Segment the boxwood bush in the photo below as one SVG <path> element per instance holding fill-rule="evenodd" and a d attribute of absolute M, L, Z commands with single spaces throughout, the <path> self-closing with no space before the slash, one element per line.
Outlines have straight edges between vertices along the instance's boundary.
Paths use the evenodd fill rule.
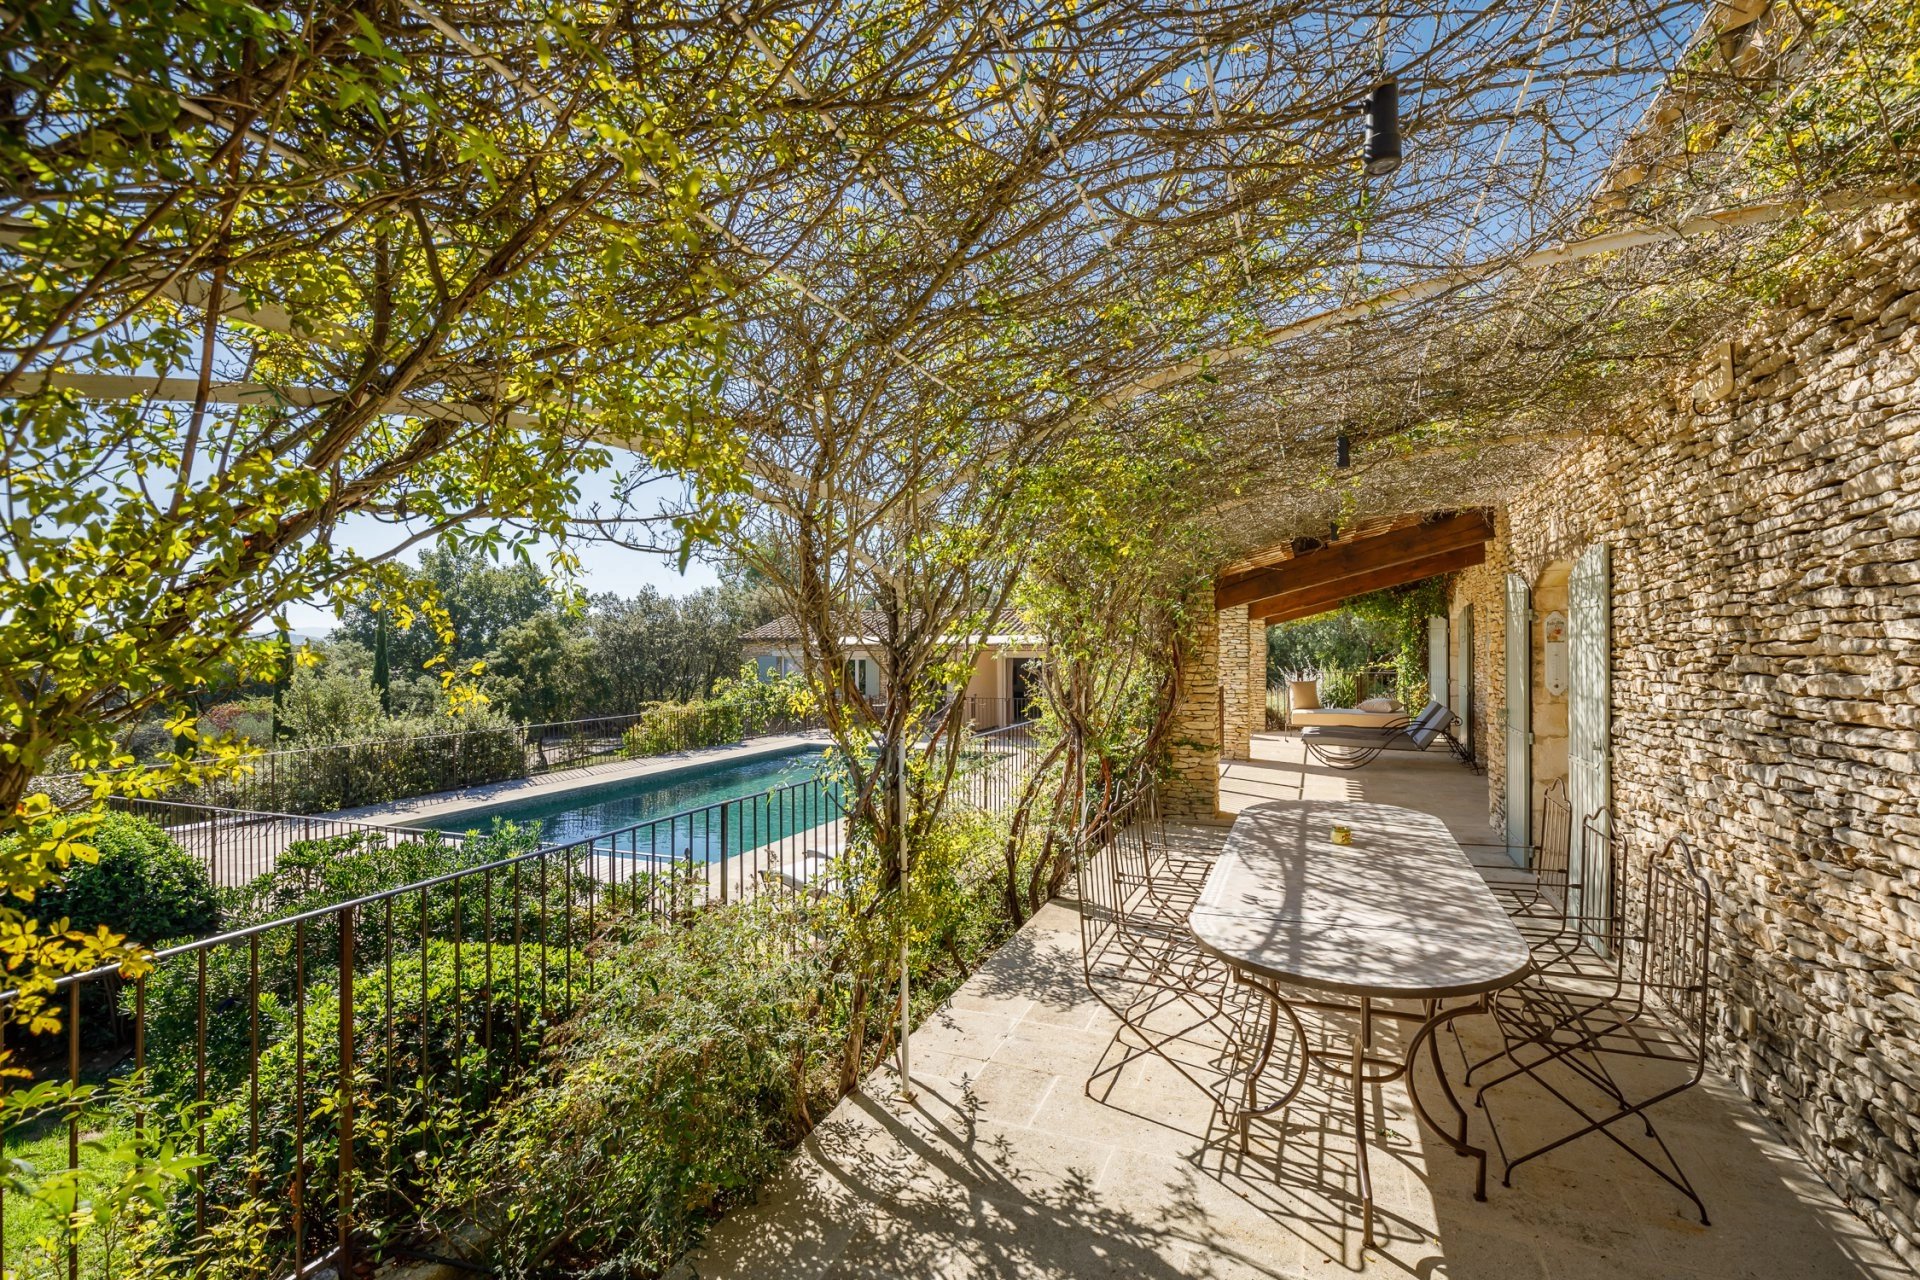
<path fill-rule="evenodd" d="M 204 867 L 161 828 L 144 818 L 108 811 L 91 839 L 99 854 L 96 862 L 74 862 L 61 883 L 41 891 L 25 909 L 33 917 L 49 925 L 65 917 L 73 928 L 90 933 L 100 925 L 147 946 L 214 933 L 220 919 L 214 891 Z"/>

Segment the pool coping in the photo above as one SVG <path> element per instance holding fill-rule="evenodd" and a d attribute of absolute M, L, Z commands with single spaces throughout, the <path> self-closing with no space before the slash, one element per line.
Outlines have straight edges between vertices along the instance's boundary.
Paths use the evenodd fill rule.
<path fill-rule="evenodd" d="M 726 745 L 641 759 L 584 766 L 531 777 L 330 812 L 319 817 L 398 826 L 416 826 L 473 809 L 538 800 L 609 783 L 640 778 L 662 778 L 719 764 L 747 762 L 829 744 L 832 740 L 823 731 L 769 736 Z"/>

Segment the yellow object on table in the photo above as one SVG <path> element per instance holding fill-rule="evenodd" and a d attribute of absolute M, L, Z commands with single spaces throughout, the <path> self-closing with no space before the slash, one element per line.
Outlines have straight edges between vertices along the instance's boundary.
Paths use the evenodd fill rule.
<path fill-rule="evenodd" d="M 1352 834 L 1349 827 L 1341 825 L 1334 825 L 1331 830 L 1331 843 L 1342 846 L 1350 846 L 1352 842 Z"/>

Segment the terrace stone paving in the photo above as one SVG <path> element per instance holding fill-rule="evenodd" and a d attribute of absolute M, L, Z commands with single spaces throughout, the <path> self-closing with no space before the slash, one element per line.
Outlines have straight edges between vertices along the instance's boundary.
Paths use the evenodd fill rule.
<path fill-rule="evenodd" d="M 1384 1248 L 1361 1255 L 1349 1121 L 1318 1079 L 1278 1124 L 1256 1124 L 1248 1144 L 1219 1121 L 1207 1096 L 1157 1057 L 1130 1061 L 1089 1097 L 1084 1086 L 1096 1066 L 1114 1064 L 1116 1020 L 1083 986 L 1075 905 L 1051 903 L 912 1036 L 915 1100 L 896 1099 L 894 1076 L 883 1070 L 833 1112 L 756 1204 L 736 1210 L 678 1270 L 679 1277 L 1312 1277 L 1362 1274 L 1484 1280 L 1669 1277 L 1775 1278 L 1888 1277 L 1911 1274 L 1724 1078 L 1715 1076 L 1654 1112 L 1663 1132 L 1700 1187 L 1714 1222 L 1702 1227 L 1684 1200 L 1602 1139 L 1588 1138 L 1520 1169 L 1507 1189 L 1493 1164 L 1487 1204 L 1471 1199 L 1472 1168 L 1416 1123 L 1401 1085 L 1374 1090 L 1385 1137 L 1376 1136 L 1373 1170 Z M 1439 814 L 1481 862 L 1504 861 L 1478 779 L 1441 755 L 1393 759 L 1351 775 L 1302 764 L 1297 738 L 1257 736 L 1253 759 L 1223 766 L 1221 804 L 1231 811 L 1262 799 L 1306 795 L 1400 803 Z M 1516 1086 L 1494 1096 L 1503 1131 L 1522 1142 L 1560 1131 L 1568 1114 Z M 1182 842 L 1218 846 L 1226 827 L 1193 823 L 1177 829 Z M 1489 1043 L 1483 1019 L 1467 1019 L 1467 1052 Z M 1473 1140 L 1486 1142 L 1485 1117 L 1475 1114 Z M 1446 1046 L 1456 1081 L 1459 1049 Z"/>

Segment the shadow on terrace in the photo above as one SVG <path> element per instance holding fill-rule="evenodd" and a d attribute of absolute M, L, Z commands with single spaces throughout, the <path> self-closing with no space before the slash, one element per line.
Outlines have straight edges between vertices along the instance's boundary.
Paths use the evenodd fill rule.
<path fill-rule="evenodd" d="M 1506 1188 L 1495 1158 L 1486 1203 L 1473 1199 L 1473 1167 L 1417 1121 L 1402 1083 L 1372 1087 L 1367 1098 L 1378 1249 L 1362 1251 L 1350 1108 L 1342 1082 L 1314 1073 L 1289 1110 L 1241 1135 L 1197 1084 L 1228 1055 L 1207 1028 L 1187 1034 L 1173 1051 L 1186 1071 L 1151 1053 L 1130 1057 L 1115 1017 L 1089 993 L 1083 976 L 1078 905 L 1067 898 L 1049 905 L 912 1037 L 914 1099 L 901 1101 L 893 1075 L 879 1072 L 824 1123 L 758 1203 L 729 1215 L 680 1276 L 1312 1277 L 1353 1274 L 1510 1280 L 1538 1277 L 1878 1277 L 1910 1274 L 1725 1079 L 1712 1074 L 1660 1110 L 1659 1125 L 1712 1211 L 1704 1227 L 1688 1202 L 1605 1141 L 1578 1141 L 1520 1169 Z M 1223 767 L 1220 804 L 1229 814 L 1265 799 L 1354 799 L 1418 808 L 1445 819 L 1477 865 L 1497 868 L 1506 851 L 1487 843 L 1483 783 L 1441 754 L 1396 759 L 1353 775 L 1304 763 L 1296 737 L 1256 736 L 1252 759 Z M 1564 1129 L 1565 1112 L 1517 1089 L 1498 1108 L 1502 1132 L 1527 1145 Z M 1495 1046 L 1487 1018 L 1467 1018 L 1442 1050 L 1451 1073 Z M 1174 851 L 1204 857 L 1224 843 L 1224 824 L 1169 825 Z M 1345 1034 L 1308 1017 L 1310 1039 Z M 1487 1118 L 1475 1112 L 1469 1134 L 1485 1144 Z"/>

